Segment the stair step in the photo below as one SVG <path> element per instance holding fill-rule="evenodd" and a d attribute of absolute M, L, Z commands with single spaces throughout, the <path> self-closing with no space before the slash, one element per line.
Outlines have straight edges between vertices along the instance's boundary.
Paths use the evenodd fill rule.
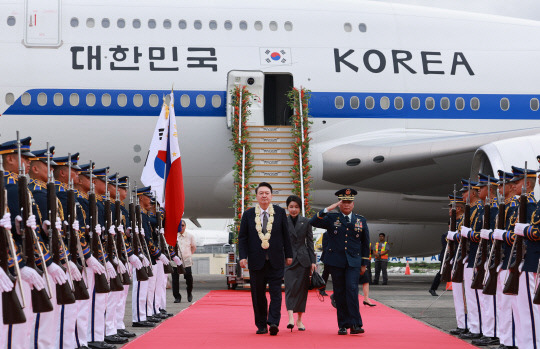
<path fill-rule="evenodd" d="M 294 186 L 292 182 L 284 182 L 268 181 L 264 181 L 272 185 L 273 189 L 280 190 L 292 190 Z M 256 186 L 260 183 L 258 182 L 250 182 L 247 184 Z"/>
<path fill-rule="evenodd" d="M 278 137 L 266 136 L 264 137 L 249 137 L 248 140 L 249 143 L 271 143 L 269 144 L 276 143 L 284 143 L 293 144 L 294 142 L 294 138 L 292 137 Z"/>
<path fill-rule="evenodd" d="M 288 183 L 292 182 L 292 180 L 291 176 L 287 173 L 288 174 L 284 174 L 281 176 L 271 176 L 267 175 L 255 174 L 250 177 L 252 179 L 257 183 L 262 182 L 262 181 L 267 182 L 271 181 L 283 183 Z"/>
<path fill-rule="evenodd" d="M 283 132 L 281 131 L 291 132 L 291 130 L 292 126 L 284 126 L 280 125 L 272 126 L 268 125 L 266 126 L 247 126 L 248 128 L 248 132 L 253 132 L 257 131 L 266 132 Z"/>
<path fill-rule="evenodd" d="M 292 162 L 293 161 L 290 157 L 290 154 L 286 153 L 269 154 L 261 153 L 252 153 L 253 157 L 254 155 L 254 160 L 262 163 L 264 161 L 279 161 L 280 163 L 284 163 L 288 161 Z"/>
<path fill-rule="evenodd" d="M 254 164 L 256 166 L 281 166 L 292 167 L 293 163 L 294 162 L 290 159 L 255 159 Z"/>
<path fill-rule="evenodd" d="M 289 152 L 292 148 L 292 143 L 278 142 L 250 142 L 252 150 L 258 150 L 256 151 L 267 149 L 283 149 Z"/>

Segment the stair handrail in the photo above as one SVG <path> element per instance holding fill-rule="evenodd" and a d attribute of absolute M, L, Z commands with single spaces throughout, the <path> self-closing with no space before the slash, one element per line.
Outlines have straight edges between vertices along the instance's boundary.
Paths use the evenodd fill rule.
<path fill-rule="evenodd" d="M 300 174 L 300 179 L 301 179 L 300 183 L 301 189 L 302 211 L 302 216 L 305 216 L 305 203 L 303 173 L 303 160 L 302 145 L 299 145 L 299 152 Z M 301 122 L 300 123 L 301 132 L 302 144 L 304 143 L 304 136 L 303 113 L 302 90 L 302 86 L 298 91 L 299 97 L 299 113 Z"/>
<path fill-rule="evenodd" d="M 241 212 L 243 215 L 245 208 L 245 199 L 244 201 L 245 195 L 245 145 L 243 145 L 242 150 L 242 191 L 241 208 Z M 243 86 L 241 85 L 238 87 L 240 88 L 239 109 L 239 121 L 238 123 L 239 143 L 242 144 L 242 127 L 241 129 L 242 121 L 242 98 Z"/>

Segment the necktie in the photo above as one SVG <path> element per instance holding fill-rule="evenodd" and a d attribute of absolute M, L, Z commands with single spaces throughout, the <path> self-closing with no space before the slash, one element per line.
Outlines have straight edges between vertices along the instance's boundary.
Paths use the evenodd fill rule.
<path fill-rule="evenodd" d="M 267 223 L 268 221 L 267 212 L 263 212 L 263 216 L 262 227 L 263 234 L 266 234 L 267 232 Z"/>
<path fill-rule="evenodd" d="M 350 222 L 349 216 L 345 215 L 344 218 L 345 218 L 345 222 L 348 223 Z"/>

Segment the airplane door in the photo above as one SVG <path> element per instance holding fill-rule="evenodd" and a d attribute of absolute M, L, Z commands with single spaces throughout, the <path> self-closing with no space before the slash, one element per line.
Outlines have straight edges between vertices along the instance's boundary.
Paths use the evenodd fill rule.
<path fill-rule="evenodd" d="M 231 71 L 228 73 L 227 84 L 227 127 L 231 129 L 233 111 L 231 105 L 232 98 L 231 93 L 235 87 L 235 86 L 242 85 L 246 86 L 247 90 L 253 94 L 252 106 L 250 107 L 251 114 L 247 122 L 248 126 L 264 126 L 264 106 L 263 101 L 264 95 L 265 75 L 260 71 Z"/>
<path fill-rule="evenodd" d="M 60 28 L 61 8 L 60 4 L 61 0 L 25 0 L 25 15 L 26 13 L 24 36 L 24 45 L 30 47 L 57 47 L 61 46 L 61 33 Z"/>

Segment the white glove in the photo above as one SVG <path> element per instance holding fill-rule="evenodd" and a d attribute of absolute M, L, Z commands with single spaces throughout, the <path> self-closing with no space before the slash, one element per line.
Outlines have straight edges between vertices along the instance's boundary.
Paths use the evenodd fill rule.
<path fill-rule="evenodd" d="M 116 275 L 117 275 L 113 265 L 112 265 L 109 260 L 107 263 L 106 261 L 106 266 L 107 274 L 109 277 L 109 279 L 112 279 L 116 277 Z"/>
<path fill-rule="evenodd" d="M 122 224 L 117 227 L 117 228 L 120 233 L 124 233 L 124 228 Z"/>
<path fill-rule="evenodd" d="M 528 228 L 529 226 L 529 224 L 523 223 L 517 223 L 515 224 L 515 228 L 514 230 L 515 234 L 519 235 L 520 236 L 524 236 L 524 230 Z"/>
<path fill-rule="evenodd" d="M 79 231 L 80 229 L 80 228 L 78 220 L 74 220 L 73 225 L 72 223 L 72 227 L 75 231 Z"/>
<path fill-rule="evenodd" d="M 467 227 L 462 226 L 461 229 L 461 236 L 467 238 L 469 233 L 473 230 L 472 229 Z"/>
<path fill-rule="evenodd" d="M 94 273 L 101 275 L 102 274 L 106 272 L 105 267 L 93 256 L 92 256 L 87 260 L 86 261 L 87 265 L 93 269 Z"/>
<path fill-rule="evenodd" d="M 142 258 L 142 263 L 144 267 L 149 267 L 150 265 L 150 263 L 147 258 L 143 255 L 139 256 Z"/>
<path fill-rule="evenodd" d="M 494 239 L 502 241 L 503 240 L 502 236 L 506 233 L 506 230 L 495 229 L 493 235 L 493 237 Z"/>
<path fill-rule="evenodd" d="M 162 253 L 159 258 L 159 259 L 164 265 L 168 265 L 170 262 L 166 256 Z"/>
<path fill-rule="evenodd" d="M 37 228 L 36 217 L 35 215 L 30 215 L 27 220 L 25 225 L 33 230 L 35 230 Z"/>
<path fill-rule="evenodd" d="M 47 268 L 48 273 L 56 284 L 61 285 L 65 283 L 67 281 L 65 272 L 63 271 L 61 267 L 54 263 L 51 263 Z"/>
<path fill-rule="evenodd" d="M 70 272 L 72 280 L 76 281 L 80 281 L 82 278 L 82 276 L 79 270 L 76 265 L 76 264 L 71 261 L 68 261 L 70 268 Z"/>
<path fill-rule="evenodd" d="M 481 229 L 481 231 L 480 235 L 482 239 L 488 240 L 489 238 L 489 236 L 492 231 L 491 229 Z"/>
<path fill-rule="evenodd" d="M 134 254 L 135 255 L 132 255 L 128 258 L 130 263 L 134 267 L 138 270 L 142 268 L 142 264 L 140 259 L 139 258 L 139 257 Z"/>
<path fill-rule="evenodd" d="M 97 224 L 95 228 L 95 231 L 97 235 L 101 235 L 102 229 L 101 230 L 101 225 L 99 224 Z"/>
<path fill-rule="evenodd" d="M 173 257 L 173 259 L 174 263 L 178 266 L 182 265 L 182 260 L 177 256 Z"/>
<path fill-rule="evenodd" d="M 111 226 L 109 229 L 109 234 L 114 236 L 116 233 L 115 227 L 116 226 L 112 225 Z"/>
<path fill-rule="evenodd" d="M 144 228 L 141 228 L 140 235 L 144 235 L 143 236 L 145 235 Z"/>
<path fill-rule="evenodd" d="M 49 230 L 51 226 L 51 222 L 48 220 L 44 220 L 42 223 L 42 228 L 44 231 L 48 231 Z M 28 223 L 27 221 L 27 226 L 29 226 Z"/>
<path fill-rule="evenodd" d="M 12 290 L 14 285 L 10 278 L 7 275 L 1 267 L 0 269 L 0 292 L 7 292 Z"/>
<path fill-rule="evenodd" d="M 127 270 L 124 265 L 124 264 L 119 261 L 115 263 L 117 263 L 117 271 L 119 274 L 123 274 L 127 272 Z"/>
<path fill-rule="evenodd" d="M 160 234 L 164 235 L 165 231 L 164 232 L 164 228 L 161 228 L 159 232 L 160 232 Z"/>
<path fill-rule="evenodd" d="M 139 231 L 138 226 L 135 226 L 135 233 L 138 234 L 139 234 Z"/>
<path fill-rule="evenodd" d="M 41 276 L 33 269 L 29 267 L 23 267 L 21 270 L 21 278 L 30 285 L 30 288 L 33 288 L 39 291 L 45 288 L 45 282 Z"/>
<path fill-rule="evenodd" d="M 59 217 L 57 217 L 55 224 L 55 229 L 56 227 L 57 231 L 61 231 L 62 229 L 62 223 Z"/>
<path fill-rule="evenodd" d="M 12 227 L 11 222 L 10 213 L 6 213 L 0 220 L 0 227 L 2 227 L 7 230 L 11 230 Z"/>

